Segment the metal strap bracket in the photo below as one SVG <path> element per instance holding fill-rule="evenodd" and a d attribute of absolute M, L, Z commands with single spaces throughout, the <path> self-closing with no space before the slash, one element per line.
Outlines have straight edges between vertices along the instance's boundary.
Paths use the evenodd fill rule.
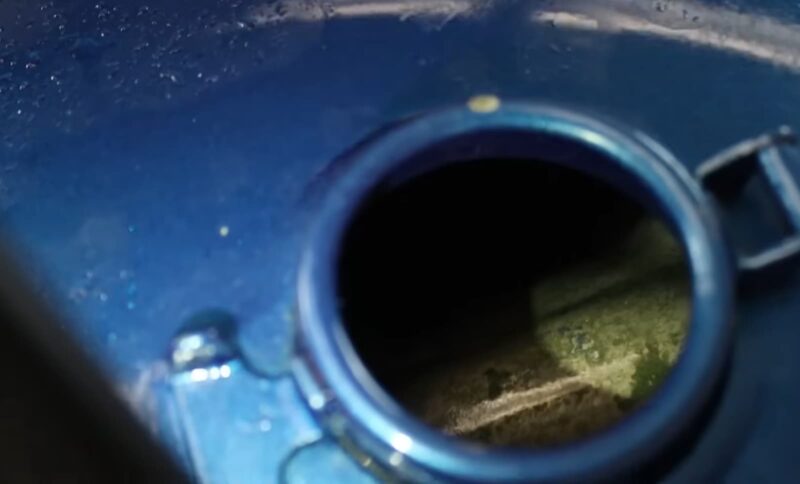
<path fill-rule="evenodd" d="M 785 156 L 788 148 L 797 144 L 797 135 L 789 128 L 784 126 L 774 132 L 743 141 L 703 162 L 696 170 L 696 176 L 705 190 L 714 197 L 723 220 L 723 226 L 731 232 L 738 233 L 741 237 L 731 236 L 737 253 L 739 269 L 745 272 L 756 272 L 787 260 L 800 254 L 800 189 Z M 758 224 L 768 219 L 778 222 L 771 225 L 780 227 L 772 231 L 763 229 Z M 763 241 L 755 250 L 740 241 L 745 240 L 751 241 L 760 237 Z M 747 227 L 730 227 L 737 224 Z"/>

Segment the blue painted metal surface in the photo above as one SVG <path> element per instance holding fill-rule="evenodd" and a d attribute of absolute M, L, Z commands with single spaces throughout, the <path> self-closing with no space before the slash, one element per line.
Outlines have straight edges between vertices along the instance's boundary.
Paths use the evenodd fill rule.
<path fill-rule="evenodd" d="M 1 227 L 47 298 L 69 316 L 71 329 L 135 407 L 201 482 L 311 481 L 309 460 L 330 471 L 328 481 L 353 482 L 396 462 L 379 447 L 345 451 L 325 438 L 326 429 L 342 430 L 351 424 L 333 416 L 324 428 L 311 416 L 337 395 L 298 391 L 315 379 L 292 364 L 297 333 L 295 284 L 302 250 L 319 207 L 307 194 L 320 185 L 327 189 L 331 163 L 376 130 L 409 117 L 463 104 L 475 94 L 492 93 L 504 101 L 544 102 L 587 114 L 659 140 L 690 173 L 718 150 L 781 125 L 800 126 L 800 8 L 790 2 L 680 1 L 538 2 L 338 0 L 330 1 L 204 1 L 158 5 L 143 1 L 69 2 L 6 1 L 0 4 L 0 114 L 3 118 L 0 184 Z M 726 380 L 695 448 L 664 479 L 670 482 L 787 482 L 800 471 L 793 445 L 800 431 L 798 373 L 800 369 L 800 277 L 790 273 L 737 296 L 733 347 Z M 194 314 L 211 307 L 222 308 L 236 319 L 238 350 L 208 366 L 174 369 L 174 337 Z M 785 173 L 798 177 L 800 168 L 787 156 Z M 714 261 L 729 249 L 714 244 Z"/>

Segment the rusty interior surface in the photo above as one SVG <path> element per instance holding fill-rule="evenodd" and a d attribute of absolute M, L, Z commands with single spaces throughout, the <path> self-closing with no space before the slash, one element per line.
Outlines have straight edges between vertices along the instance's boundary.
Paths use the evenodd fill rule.
<path fill-rule="evenodd" d="M 582 174 L 550 165 L 511 160 L 488 160 L 447 167 L 418 177 L 398 187 L 378 191 L 359 214 L 346 239 L 340 262 L 340 301 L 348 332 L 359 354 L 378 382 L 410 412 L 446 433 L 497 446 L 551 446 L 583 438 L 620 420 L 657 389 L 679 354 L 687 328 L 690 302 L 689 278 L 681 247 L 663 223 L 615 190 Z"/>

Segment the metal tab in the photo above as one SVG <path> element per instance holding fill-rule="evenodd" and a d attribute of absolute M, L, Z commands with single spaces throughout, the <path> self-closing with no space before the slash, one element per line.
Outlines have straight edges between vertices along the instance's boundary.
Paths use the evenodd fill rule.
<path fill-rule="evenodd" d="M 738 267 L 744 272 L 756 272 L 783 262 L 800 254 L 800 190 L 793 174 L 784 157 L 786 146 L 797 144 L 797 135 L 788 127 L 782 126 L 777 131 L 746 140 L 727 149 L 701 164 L 696 170 L 696 175 L 703 186 L 715 199 L 724 225 L 737 253 Z"/>

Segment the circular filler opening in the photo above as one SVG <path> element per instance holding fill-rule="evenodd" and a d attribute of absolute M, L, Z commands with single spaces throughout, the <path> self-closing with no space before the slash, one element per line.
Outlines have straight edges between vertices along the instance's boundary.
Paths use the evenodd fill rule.
<path fill-rule="evenodd" d="M 415 417 L 447 434 L 490 446 L 547 447 L 582 440 L 617 423 L 654 394 L 678 357 L 689 324 L 691 292 L 689 270 L 681 245 L 658 216 L 607 183 L 568 167 L 531 159 L 477 159 L 455 162 L 379 184 L 360 205 L 344 234 L 336 272 L 339 309 L 345 329 L 360 359 L 383 389 Z"/>

